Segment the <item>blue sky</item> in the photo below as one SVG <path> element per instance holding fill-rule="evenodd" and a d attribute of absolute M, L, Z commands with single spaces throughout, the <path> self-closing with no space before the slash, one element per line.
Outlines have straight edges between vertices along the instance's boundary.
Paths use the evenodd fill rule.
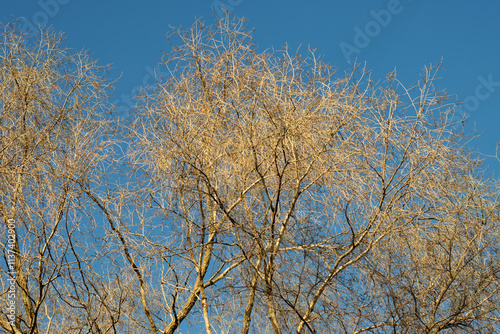
<path fill-rule="evenodd" d="M 472 148 L 488 155 L 494 155 L 496 145 L 500 139 L 500 2 L 496 0 L 475 1 L 457 0 L 452 1 L 408 0 L 309 1 L 235 0 L 144 0 L 140 1 L 124 0 L 0 0 L 0 19 L 3 23 L 13 18 L 25 17 L 24 25 L 48 24 L 67 35 L 67 47 L 90 50 L 101 64 L 113 64 L 113 77 L 120 77 L 115 92 L 118 103 L 124 106 L 132 92 L 145 82 L 151 82 L 151 75 L 161 57 L 161 52 L 170 50 L 164 35 L 174 26 L 189 27 L 197 16 L 208 23 L 214 23 L 213 10 L 222 6 L 248 19 L 248 26 L 255 28 L 254 37 L 257 44 L 263 49 L 271 47 L 279 48 L 287 44 L 294 48 L 312 46 L 330 64 L 340 69 L 349 68 L 348 60 L 366 61 L 375 78 L 381 78 L 396 67 L 403 83 L 410 85 L 417 81 L 424 65 L 444 60 L 439 86 L 458 99 L 468 103 L 460 109 L 469 115 L 468 129 L 475 127 L 482 136 L 470 142 Z M 487 159 L 490 169 L 500 172 L 500 162 L 495 159 Z"/>

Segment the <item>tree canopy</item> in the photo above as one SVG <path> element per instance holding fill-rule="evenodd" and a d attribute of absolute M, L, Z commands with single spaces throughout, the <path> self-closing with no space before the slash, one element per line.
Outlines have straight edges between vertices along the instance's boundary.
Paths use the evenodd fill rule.
<path fill-rule="evenodd" d="M 434 85 L 440 64 L 425 67 L 418 83 L 410 88 L 399 81 L 395 70 L 382 81 L 372 81 L 370 71 L 358 64 L 341 73 L 322 61 L 312 49 L 303 54 L 286 49 L 259 51 L 243 21 L 226 17 L 210 27 L 197 20 L 189 30 L 174 30 L 170 38 L 172 49 L 161 61 L 169 77 L 156 77 L 156 84 L 141 91 L 128 122 L 110 114 L 110 84 L 105 71 L 85 53 L 65 49 L 61 36 L 43 28 L 34 38 L 11 23 L 4 26 L 0 50 L 0 212 L 7 242 L 2 245 L 2 305 L 15 304 L 15 321 L 5 307 L 0 310 L 0 327 L 12 333 L 170 333 L 202 329 L 208 333 L 490 333 L 500 330 L 499 187 L 497 180 L 487 177 L 478 155 L 467 151 L 466 136 L 455 129 L 457 104 Z M 15 278 L 14 288 L 7 278 Z"/>

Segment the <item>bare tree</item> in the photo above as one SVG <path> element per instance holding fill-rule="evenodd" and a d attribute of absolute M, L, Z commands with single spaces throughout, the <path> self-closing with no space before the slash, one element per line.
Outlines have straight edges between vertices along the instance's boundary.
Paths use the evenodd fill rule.
<path fill-rule="evenodd" d="M 385 83 L 374 84 L 364 67 L 339 75 L 318 59 L 311 50 L 306 58 L 290 54 L 288 50 L 258 52 L 242 22 L 225 18 L 213 29 L 198 22 L 188 31 L 176 31 L 180 42 L 166 58 L 164 64 L 171 73 L 170 78 L 160 78 L 157 87 L 145 92 L 131 136 L 137 139 L 130 157 L 137 173 L 135 179 L 145 181 L 140 187 L 147 206 L 158 212 L 172 232 L 172 243 L 165 245 L 144 245 L 144 249 L 161 248 L 166 272 L 164 311 L 172 317 L 164 332 L 172 333 L 184 319 L 194 319 L 197 304 L 207 332 L 222 331 L 220 316 L 225 314 L 230 325 L 226 331 L 248 333 L 253 327 L 255 331 L 311 333 L 385 331 L 389 325 L 401 329 L 408 320 L 403 317 L 395 318 L 393 310 L 380 306 L 389 298 L 378 289 L 385 284 L 374 275 L 383 269 L 380 260 L 401 254 L 415 258 L 420 250 L 404 243 L 402 236 L 417 241 L 409 231 L 424 229 L 432 217 L 453 215 L 452 208 L 440 205 L 438 199 L 458 202 L 471 184 L 450 183 L 446 180 L 462 178 L 466 169 L 472 181 L 478 179 L 476 158 L 465 156 L 457 134 L 451 131 L 454 108 L 444 93 L 436 90 L 433 84 L 437 67 L 426 67 L 420 84 L 407 90 L 392 72 Z M 435 247 L 440 243 L 458 245 L 451 240 L 462 240 L 459 253 L 468 254 L 472 245 L 463 240 L 470 231 L 466 220 L 461 228 L 447 224 L 433 224 L 436 235 L 455 236 L 436 240 Z M 482 196 L 484 213 L 495 222 L 498 205 L 493 188 L 488 187 L 492 193 Z M 415 333 L 429 327 L 443 329 L 461 321 L 458 313 L 446 326 L 439 319 L 427 320 L 427 327 L 408 325 Z M 473 296 L 488 296 L 487 305 L 493 305 L 498 294 L 494 283 L 487 284 Z M 465 307 L 463 313 L 483 312 L 482 321 L 497 322 L 486 310 L 475 306 L 473 311 Z M 472 263 L 461 261 L 453 263 L 452 273 Z M 397 270 L 413 274 L 402 260 Z M 465 316 L 463 322 L 478 321 L 479 316 Z M 412 304 L 411 296 L 395 293 Z M 395 278 L 386 284 L 397 286 Z M 394 241 L 398 248 L 387 249 Z M 485 260 L 478 252 L 476 261 Z"/>
<path fill-rule="evenodd" d="M 372 253 L 368 262 L 373 297 L 377 300 L 379 316 L 386 319 L 385 324 L 397 333 L 496 333 L 499 329 L 499 308 L 500 272 L 498 196 L 498 185 L 480 182 L 472 176 L 474 167 L 464 165 L 464 169 L 450 173 L 444 172 L 441 182 L 422 190 L 436 205 L 427 212 L 420 214 L 407 228 L 395 234 L 380 244 L 378 249 Z"/>
<path fill-rule="evenodd" d="M 12 261 L 21 300 L 13 326 L 4 312 L 0 326 L 13 333 L 174 333 L 190 326 L 208 333 L 435 333 L 496 332 L 499 325 L 499 185 L 481 174 L 479 159 L 465 149 L 461 135 L 452 131 L 455 106 L 434 84 L 439 65 L 426 67 L 419 83 L 408 90 L 393 72 L 382 82 L 373 83 L 368 70 L 359 66 L 340 74 L 317 58 L 312 49 L 303 57 L 286 49 L 259 52 L 243 22 L 226 17 L 211 28 L 198 21 L 187 31 L 176 30 L 170 37 L 173 50 L 162 61 L 171 76 L 157 79 L 157 85 L 143 91 L 131 124 L 120 136 L 128 139 L 126 157 L 112 156 L 111 146 L 116 142 L 105 119 L 107 83 L 102 70 L 83 53 L 71 53 L 60 46 L 60 37 L 43 30 L 35 41 L 10 25 L 3 28 L 1 87 L 0 208 L 8 241 L 3 247 L 5 276 Z M 2 302 L 9 304 L 9 280 L 3 280 Z M 15 241 L 11 242 L 11 223 L 15 222 Z"/>
<path fill-rule="evenodd" d="M 101 308 L 107 304 L 103 283 L 86 274 L 92 267 L 91 261 L 100 256 L 90 245 L 89 231 L 96 226 L 84 219 L 92 212 L 79 184 L 95 183 L 106 166 L 102 162 L 108 154 L 107 122 L 103 115 L 108 86 L 103 77 L 105 70 L 90 60 L 86 52 L 72 53 L 62 45 L 62 36 L 42 28 L 32 39 L 13 22 L 2 27 L 0 51 L 0 213 L 3 222 L 2 239 L 9 241 L 2 245 L 3 265 L 0 326 L 6 331 L 14 333 L 61 333 L 78 328 L 66 323 L 64 307 L 72 305 L 72 315 L 89 313 L 81 322 L 92 332 L 98 332 L 88 319 L 112 325 L 115 310 Z M 9 318 L 5 306 L 15 302 L 15 320 Z M 18 298 L 10 297 L 7 292 L 13 290 Z M 10 282 L 15 282 L 15 286 L 10 290 Z"/>

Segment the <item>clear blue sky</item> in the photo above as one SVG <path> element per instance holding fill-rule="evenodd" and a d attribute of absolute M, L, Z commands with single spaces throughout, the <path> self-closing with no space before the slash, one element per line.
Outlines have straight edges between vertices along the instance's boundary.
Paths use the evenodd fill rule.
<path fill-rule="evenodd" d="M 447 92 L 468 103 L 468 110 L 461 108 L 469 114 L 468 128 L 475 127 L 482 137 L 471 142 L 473 148 L 485 154 L 494 154 L 496 145 L 500 140 L 500 7 L 499 0 L 472 1 L 462 0 L 445 1 L 415 0 L 300 1 L 246 0 L 144 0 L 140 1 L 124 0 L 0 0 L 0 19 L 4 22 L 14 17 L 26 17 L 25 24 L 45 23 L 66 34 L 68 47 L 79 49 L 89 49 L 102 64 L 112 63 L 114 68 L 112 75 L 121 77 L 116 87 L 116 97 L 122 105 L 126 105 L 126 97 L 148 77 L 161 57 L 161 50 L 168 51 L 165 34 L 170 31 L 169 26 L 190 27 L 195 17 L 202 18 L 208 23 L 213 23 L 212 11 L 214 6 L 225 6 L 236 15 L 248 18 L 248 25 L 255 27 L 254 38 L 261 47 L 282 47 L 286 42 L 293 47 L 310 45 L 323 55 L 325 61 L 341 69 L 348 68 L 347 58 L 365 61 L 375 76 L 381 78 L 396 66 L 402 82 L 410 85 L 417 81 L 423 66 L 444 59 L 444 69 L 441 73 L 440 87 L 447 87 Z M 499 175 L 500 162 L 490 158 L 487 163 Z"/>

